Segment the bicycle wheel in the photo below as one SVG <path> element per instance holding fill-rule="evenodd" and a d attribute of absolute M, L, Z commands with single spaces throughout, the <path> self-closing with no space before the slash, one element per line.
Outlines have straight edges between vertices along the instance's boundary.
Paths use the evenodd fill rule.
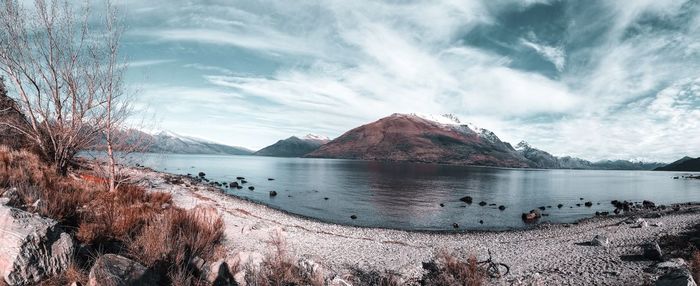
<path fill-rule="evenodd" d="M 505 264 L 501 263 L 490 263 L 487 268 L 487 273 L 490 277 L 495 278 L 499 278 L 504 276 L 508 274 L 509 272 L 509 268 L 510 267 Z"/>

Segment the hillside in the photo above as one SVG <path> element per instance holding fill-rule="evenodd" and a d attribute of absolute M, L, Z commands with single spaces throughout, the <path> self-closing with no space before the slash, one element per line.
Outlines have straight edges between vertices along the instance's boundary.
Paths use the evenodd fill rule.
<path fill-rule="evenodd" d="M 421 116 L 413 114 L 395 114 L 351 130 L 309 154 L 305 157 L 400 161 L 494 166 L 503 167 L 530 167 L 529 162 L 512 147 L 509 143 L 503 142 L 491 131 L 460 123 L 458 119 L 448 115 L 440 117 Z"/>
<path fill-rule="evenodd" d="M 281 140 L 254 153 L 252 155 L 263 156 L 286 157 L 301 157 L 318 149 L 322 145 L 330 141 L 328 140 L 330 139 L 320 136 L 310 134 L 302 138 L 294 136 Z"/>

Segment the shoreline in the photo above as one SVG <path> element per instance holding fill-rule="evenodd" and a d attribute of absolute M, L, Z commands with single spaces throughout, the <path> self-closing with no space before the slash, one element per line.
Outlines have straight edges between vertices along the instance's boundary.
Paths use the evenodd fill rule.
<path fill-rule="evenodd" d="M 642 244 L 656 240 L 662 236 L 680 234 L 700 222 L 700 206 L 696 203 L 684 207 L 678 212 L 649 212 L 603 217 L 593 217 L 580 220 L 578 224 L 542 224 L 530 229 L 499 231 L 470 230 L 462 232 L 417 231 L 351 226 L 329 223 L 292 214 L 261 204 L 226 194 L 214 187 L 186 179 L 180 184 L 172 184 L 170 180 L 181 177 L 143 168 L 130 171 L 151 191 L 163 191 L 171 194 L 175 205 L 188 209 L 201 205 L 214 208 L 222 215 L 226 228 L 225 244 L 227 255 L 231 257 L 241 252 L 259 254 L 269 253 L 271 247 L 266 243 L 273 232 L 281 232 L 287 243 L 291 255 L 316 262 L 333 275 L 342 276 L 352 267 L 396 272 L 404 277 L 409 285 L 414 284 L 423 271 L 422 262 L 430 261 L 438 250 L 448 250 L 463 258 L 473 255 L 483 261 L 488 249 L 494 253 L 494 260 L 508 263 L 511 267 L 511 274 L 500 280 L 490 280 L 491 284 L 499 285 L 540 274 L 543 285 L 624 285 L 650 275 L 642 271 L 655 263 L 648 261 L 626 261 L 623 257 L 642 254 Z M 611 246 L 607 248 L 595 247 L 587 245 L 598 233 L 610 238 Z M 631 218 L 648 216 L 649 225 L 659 225 L 641 228 L 623 223 Z"/>

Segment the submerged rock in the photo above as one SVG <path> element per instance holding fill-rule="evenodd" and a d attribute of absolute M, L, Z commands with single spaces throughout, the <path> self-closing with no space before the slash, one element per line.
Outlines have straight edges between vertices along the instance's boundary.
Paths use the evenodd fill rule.
<path fill-rule="evenodd" d="M 354 220 L 358 218 L 357 217 L 356 215 L 351 215 L 350 218 Z"/>
<path fill-rule="evenodd" d="M 270 197 L 273 197 L 277 196 L 277 192 L 275 191 L 270 191 L 269 194 Z"/>
<path fill-rule="evenodd" d="M 473 198 L 470 196 L 467 196 L 463 197 L 459 200 L 464 202 L 466 202 L 464 203 L 471 204 L 473 202 Z"/>
<path fill-rule="evenodd" d="M 486 206 L 487 204 L 487 202 L 483 201 L 482 201 L 478 204 L 481 206 Z"/>
<path fill-rule="evenodd" d="M 507 208 L 503 205 L 501 205 L 497 208 L 502 211 L 506 209 Z"/>

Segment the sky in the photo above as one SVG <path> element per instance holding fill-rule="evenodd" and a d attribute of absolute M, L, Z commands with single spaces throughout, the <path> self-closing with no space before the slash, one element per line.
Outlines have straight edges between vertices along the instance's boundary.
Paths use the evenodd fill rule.
<path fill-rule="evenodd" d="M 335 138 L 350 129 L 395 113 L 454 114 L 463 121 L 494 131 L 501 139 L 515 144 L 522 140 L 557 156 L 571 155 L 591 160 L 620 159 L 670 162 L 686 155 L 700 157 L 700 0 L 568 1 L 525 0 L 521 1 L 412 1 L 318 0 L 202 1 L 157 0 L 151 1 L 124 1 L 119 4 L 127 26 L 122 50 L 129 63 L 127 85 L 137 94 L 138 106 L 158 117 L 158 128 L 256 150 L 287 137 L 315 133 Z"/>

